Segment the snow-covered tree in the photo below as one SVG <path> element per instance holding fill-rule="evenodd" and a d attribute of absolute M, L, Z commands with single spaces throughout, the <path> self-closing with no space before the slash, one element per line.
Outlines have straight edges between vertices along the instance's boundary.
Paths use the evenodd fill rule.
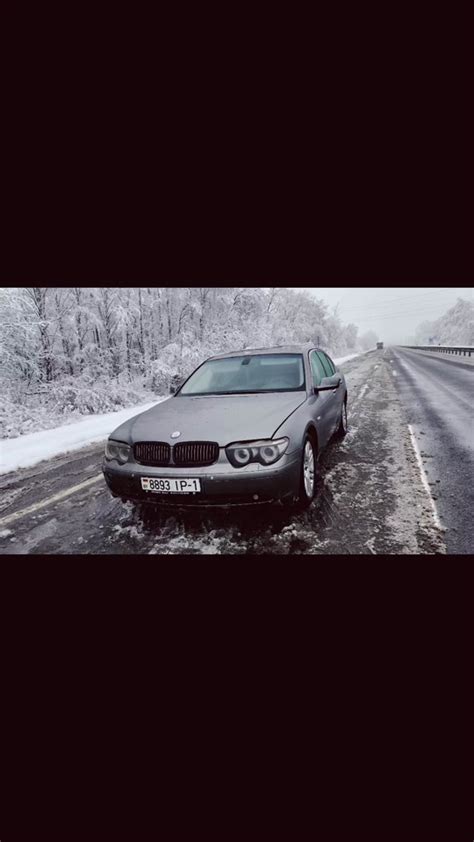
<path fill-rule="evenodd" d="M 458 298 L 456 304 L 437 320 L 430 322 L 425 321 L 419 325 L 416 331 L 416 344 L 466 345 L 474 346 L 474 303 L 466 299 Z"/>
<path fill-rule="evenodd" d="M 357 340 L 357 327 L 343 324 L 336 310 L 331 312 L 315 291 L 300 291 L 279 287 L 264 288 L 256 287 L 104 287 L 84 288 L 23 287 L 0 290 L 0 386 L 4 400 L 0 410 L 0 434 L 17 435 L 32 418 L 48 412 L 56 417 L 86 412 L 101 412 L 152 398 L 153 393 L 166 393 L 170 384 L 184 378 L 204 359 L 219 352 L 311 341 L 325 348 L 334 356 L 354 350 Z"/>

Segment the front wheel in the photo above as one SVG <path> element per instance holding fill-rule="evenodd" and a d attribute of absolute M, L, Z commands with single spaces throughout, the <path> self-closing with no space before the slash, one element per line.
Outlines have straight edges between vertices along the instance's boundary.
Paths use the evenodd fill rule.
<path fill-rule="evenodd" d="M 347 414 L 347 399 L 345 399 L 342 406 L 341 413 L 340 422 L 335 434 L 335 439 L 343 439 L 347 433 L 348 429 Z"/>
<path fill-rule="evenodd" d="M 316 451 L 314 443 L 310 436 L 306 435 L 303 448 L 299 495 L 299 504 L 304 507 L 309 506 L 314 497 L 315 491 L 316 465 Z"/>

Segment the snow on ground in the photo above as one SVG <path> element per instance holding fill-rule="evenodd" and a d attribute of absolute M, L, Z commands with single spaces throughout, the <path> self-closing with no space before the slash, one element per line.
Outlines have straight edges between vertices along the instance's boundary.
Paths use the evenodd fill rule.
<path fill-rule="evenodd" d="M 33 466 L 46 459 L 68 452 L 76 450 L 93 443 L 105 440 L 114 429 L 130 418 L 167 399 L 167 397 L 161 397 L 152 402 L 128 408 L 115 412 L 92 416 L 78 422 L 39 432 L 24 435 L 11 439 L 5 439 L 0 442 L 0 475 L 22 468 Z"/>
<path fill-rule="evenodd" d="M 2 529 L 4 530 L 0 530 L 0 538 L 5 538 L 11 536 L 9 535 L 13 535 L 13 532 L 9 529 Z"/>

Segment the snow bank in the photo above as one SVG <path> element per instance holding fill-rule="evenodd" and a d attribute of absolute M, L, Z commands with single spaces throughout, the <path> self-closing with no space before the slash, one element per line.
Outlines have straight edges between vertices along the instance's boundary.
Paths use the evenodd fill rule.
<path fill-rule="evenodd" d="M 333 358 L 333 360 L 336 365 L 340 365 L 353 359 L 369 352 L 367 349 L 366 351 L 362 351 L 341 357 L 337 358 Z M 370 349 L 368 350 L 372 350 L 374 349 Z"/>
<path fill-rule="evenodd" d="M 105 440 L 114 429 L 130 418 L 169 398 L 167 397 L 161 397 L 152 402 L 128 408 L 115 412 L 92 416 L 73 424 L 64 425 L 56 428 L 24 435 L 11 439 L 5 439 L 0 442 L 0 475 L 22 468 L 33 466 L 46 459 L 68 452 L 76 450 L 93 443 Z"/>

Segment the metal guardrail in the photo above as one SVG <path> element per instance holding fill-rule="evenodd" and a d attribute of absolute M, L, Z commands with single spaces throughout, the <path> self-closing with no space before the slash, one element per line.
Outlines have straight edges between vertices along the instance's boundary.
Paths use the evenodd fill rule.
<path fill-rule="evenodd" d="M 457 355 L 457 354 L 471 357 L 474 353 L 474 346 L 434 346 L 436 345 L 422 346 L 418 345 L 416 346 L 402 346 L 409 349 L 430 351 Z"/>

